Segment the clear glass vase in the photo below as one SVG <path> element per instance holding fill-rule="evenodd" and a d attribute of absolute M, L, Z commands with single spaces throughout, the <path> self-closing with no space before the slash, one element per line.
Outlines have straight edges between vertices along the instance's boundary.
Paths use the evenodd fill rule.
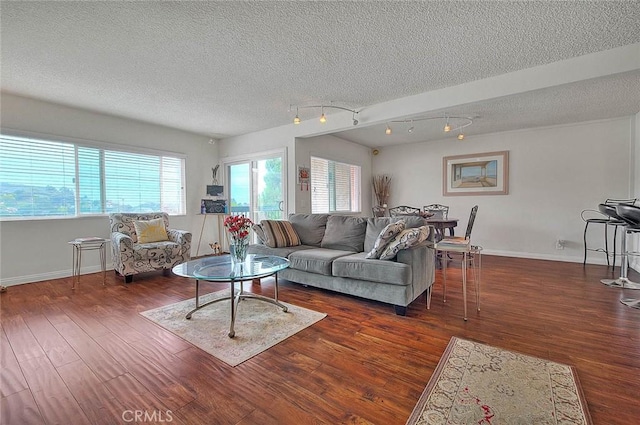
<path fill-rule="evenodd" d="M 242 263 L 246 260 L 249 243 L 248 238 L 232 240 L 230 244 L 229 248 L 232 264 Z"/>

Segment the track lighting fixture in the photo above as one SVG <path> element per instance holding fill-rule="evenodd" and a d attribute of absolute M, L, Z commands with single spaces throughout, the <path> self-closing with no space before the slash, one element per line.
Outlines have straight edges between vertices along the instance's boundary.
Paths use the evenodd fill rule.
<path fill-rule="evenodd" d="M 301 120 L 299 116 L 299 109 L 320 108 L 321 114 L 319 120 L 323 124 L 327 122 L 327 117 L 324 112 L 324 108 L 332 108 L 352 112 L 352 122 L 355 127 L 359 122 L 356 116 L 359 112 L 354 109 L 352 109 L 335 105 L 324 105 L 315 105 L 295 106 L 296 114 L 292 122 L 296 125 L 301 123 Z M 294 110 L 294 105 L 290 105 L 289 110 L 290 111 Z"/>
<path fill-rule="evenodd" d="M 462 140 L 466 137 L 461 130 L 473 124 L 473 119 L 469 117 L 443 115 L 445 116 L 423 117 L 419 117 L 410 119 L 391 121 L 391 123 L 409 124 L 408 133 L 413 133 L 415 130 L 414 122 L 420 121 L 437 120 L 445 120 L 443 131 L 446 133 L 453 131 L 458 132 L 457 140 Z M 392 129 L 387 122 L 385 130 L 385 134 L 389 135 L 392 134 Z"/>

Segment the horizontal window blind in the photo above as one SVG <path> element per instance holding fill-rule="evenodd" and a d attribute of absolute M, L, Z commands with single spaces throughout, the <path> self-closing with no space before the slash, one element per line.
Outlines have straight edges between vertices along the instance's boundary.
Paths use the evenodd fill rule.
<path fill-rule="evenodd" d="M 182 214 L 185 210 L 184 175 L 184 159 L 165 155 L 143 154 L 90 146 L 84 146 L 73 143 L 0 135 L 0 217 L 39 217 L 74 216 L 115 212 L 139 212 L 162 211 L 172 214 Z"/>
<path fill-rule="evenodd" d="M 75 215 L 75 173 L 75 148 L 73 144 L 21 138 L 1 136 L 0 144 L 0 216 L 17 216 L 30 217 Z"/>
<path fill-rule="evenodd" d="M 355 212 L 360 212 L 360 183 L 361 167 L 356 165 L 341 163 L 321 158 L 311 157 L 311 163 L 312 213 Z"/>

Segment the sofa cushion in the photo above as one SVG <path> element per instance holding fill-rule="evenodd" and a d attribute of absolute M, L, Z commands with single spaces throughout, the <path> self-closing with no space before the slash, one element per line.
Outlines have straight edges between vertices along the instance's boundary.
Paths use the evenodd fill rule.
<path fill-rule="evenodd" d="M 329 214 L 289 214 L 289 220 L 298 234 L 302 244 L 319 247 L 324 236 L 327 222 Z"/>
<path fill-rule="evenodd" d="M 265 244 L 270 247 L 274 248 L 294 246 L 300 245 L 301 243 L 299 236 L 290 222 L 283 220 L 262 220 L 260 223 L 266 239 Z"/>
<path fill-rule="evenodd" d="M 327 221 L 327 225 L 324 236 L 321 243 L 322 248 L 341 250 L 355 252 L 360 252 L 364 251 L 364 240 L 366 229 L 367 219 L 362 217 L 334 215 L 330 215 Z"/>
<path fill-rule="evenodd" d="M 417 228 L 406 229 L 399 234 L 389 243 L 380 256 L 380 260 L 388 260 L 394 258 L 400 250 L 407 249 L 421 244 L 429 238 L 430 231 L 430 227 L 425 225 Z"/>
<path fill-rule="evenodd" d="M 336 259 L 353 253 L 349 251 L 319 248 L 313 248 L 311 249 L 302 250 L 290 253 L 289 257 L 290 263 L 290 268 L 302 271 L 330 276 L 332 275 L 332 262 Z"/>
<path fill-rule="evenodd" d="M 402 231 L 405 230 L 405 224 L 404 220 L 400 220 L 396 222 L 390 223 L 381 231 L 376 240 L 373 247 L 366 255 L 365 259 L 378 259 L 383 251 L 390 241 Z"/>
<path fill-rule="evenodd" d="M 141 244 L 154 242 L 167 241 L 169 240 L 163 218 L 156 218 L 158 219 L 146 220 L 136 220 L 133 222 L 138 241 Z"/>
<path fill-rule="evenodd" d="M 338 258 L 333 261 L 333 275 L 337 277 L 342 277 L 398 285 L 406 285 L 411 284 L 412 278 L 411 266 L 407 264 L 373 259 L 365 259 L 366 253 L 362 252 L 349 255 Z"/>
<path fill-rule="evenodd" d="M 157 264 L 162 264 L 170 262 L 173 259 L 181 254 L 181 246 L 175 242 L 167 241 L 159 241 L 161 242 L 147 243 L 141 243 L 133 245 L 133 259 L 136 261 L 141 261 L 146 262 L 151 261 Z"/>
<path fill-rule="evenodd" d="M 426 224 L 425 220 L 421 217 L 417 216 L 405 216 L 401 217 L 384 217 L 368 218 L 364 244 L 364 251 L 367 252 L 371 251 L 376 240 L 380 233 L 388 224 L 402 220 L 405 222 L 405 229 L 420 227 Z"/>
<path fill-rule="evenodd" d="M 262 244 L 251 244 L 248 248 L 248 254 L 269 255 L 274 255 L 287 258 L 292 252 L 309 249 L 315 248 L 314 247 L 303 245 L 288 247 L 272 248 Z"/>

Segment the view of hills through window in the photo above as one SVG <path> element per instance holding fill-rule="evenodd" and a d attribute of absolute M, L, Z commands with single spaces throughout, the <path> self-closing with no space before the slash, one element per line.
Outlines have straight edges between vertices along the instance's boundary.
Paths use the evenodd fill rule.
<path fill-rule="evenodd" d="M 82 146 L 72 143 L 42 140 L 2 135 L 0 139 L 0 217 L 37 217 L 74 216 L 115 212 L 141 212 L 162 211 L 172 214 L 184 213 L 184 194 L 183 186 L 184 162 L 182 158 L 128 152 L 89 146 Z"/>

